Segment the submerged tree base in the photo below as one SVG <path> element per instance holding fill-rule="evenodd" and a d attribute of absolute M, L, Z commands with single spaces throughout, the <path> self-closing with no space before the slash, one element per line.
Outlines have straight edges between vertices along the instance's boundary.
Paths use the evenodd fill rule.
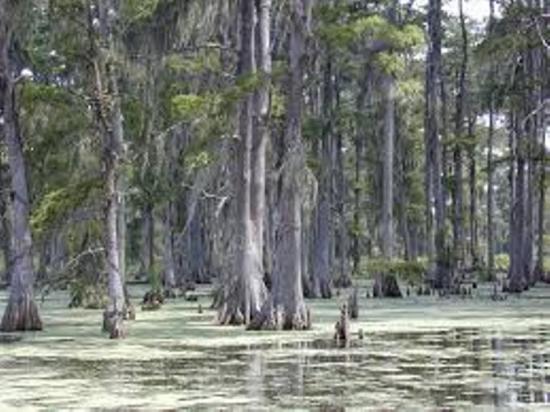
<path fill-rule="evenodd" d="M 35 303 L 32 294 L 26 293 L 18 298 L 10 297 L 0 325 L 0 331 L 4 332 L 27 331 L 39 331 L 43 328 L 36 304 Z"/>
<path fill-rule="evenodd" d="M 293 310 L 289 310 L 282 305 L 275 305 L 270 298 L 264 305 L 261 312 L 255 317 L 253 319 L 247 327 L 248 330 L 307 330 L 311 329 L 311 314 L 308 308 L 303 304 L 299 305 Z"/>
<path fill-rule="evenodd" d="M 502 291 L 506 293 L 518 294 L 528 290 L 529 286 L 527 282 L 522 279 L 523 280 L 517 280 L 511 279 L 513 280 L 508 280 L 504 282 L 503 289 Z"/>
<path fill-rule="evenodd" d="M 127 331 L 126 327 L 124 323 L 124 313 L 120 311 L 105 309 L 103 316 L 103 331 L 109 333 L 110 339 L 116 339 L 125 338 L 127 335 Z"/>
<path fill-rule="evenodd" d="M 335 323 L 335 329 L 334 340 L 339 344 L 343 346 L 349 346 L 350 340 L 351 340 L 350 321 L 349 312 L 347 303 L 344 303 L 341 308 L 339 320 Z"/>
<path fill-rule="evenodd" d="M 351 293 L 348 297 L 348 305 L 350 317 L 353 319 L 358 319 L 359 315 L 359 302 L 358 304 L 359 298 L 358 287 L 354 287 L 353 291 Z"/>
<path fill-rule="evenodd" d="M 142 310 L 155 310 L 160 308 L 164 303 L 164 299 L 165 299 L 164 295 L 161 291 L 157 290 L 151 290 L 146 292 L 142 300 Z"/>
<path fill-rule="evenodd" d="M 384 297 L 389 298 L 402 298 L 402 294 L 395 276 L 391 274 L 385 273 L 380 273 L 375 276 L 375 280 L 373 288 L 373 297 L 380 298 Z"/>

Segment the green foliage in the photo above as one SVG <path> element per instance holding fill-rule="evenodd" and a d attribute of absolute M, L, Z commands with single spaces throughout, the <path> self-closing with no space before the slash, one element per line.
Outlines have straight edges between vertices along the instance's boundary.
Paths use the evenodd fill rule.
<path fill-rule="evenodd" d="M 337 5 L 332 7 L 328 6 L 321 7 L 319 15 L 323 23 L 318 29 L 318 33 L 323 42 L 327 45 L 330 50 L 344 50 L 355 44 L 368 44 L 369 40 L 375 40 L 379 43 L 383 43 L 386 49 L 395 51 L 400 50 L 405 50 L 422 44 L 424 38 L 422 29 L 416 25 L 408 24 L 401 27 L 393 24 L 379 14 L 364 15 L 361 13 L 350 13 L 348 9 Z"/>
<path fill-rule="evenodd" d="M 201 117 L 205 114 L 209 102 L 207 97 L 196 95 L 178 95 L 172 98 L 172 102 L 174 114 L 174 117 L 186 121 L 190 121 L 196 118 Z"/>
<path fill-rule="evenodd" d="M 40 105 L 46 105 L 61 108 L 68 110 L 70 109 L 74 110 L 74 97 L 69 94 L 66 89 L 51 85 L 28 82 L 24 84 L 21 96 L 21 102 L 25 109 L 31 111 Z"/>
<path fill-rule="evenodd" d="M 379 258 L 377 259 L 368 259 L 365 268 L 367 274 L 372 277 L 375 273 L 384 273 L 398 276 L 400 279 L 409 283 L 419 283 L 423 281 L 427 268 L 427 263 L 424 261 L 408 261 L 400 259 L 387 260 L 385 259 Z"/>
<path fill-rule="evenodd" d="M 98 197 L 98 192 L 102 187 L 102 181 L 98 178 L 90 178 L 90 179 L 75 183 L 69 186 L 52 191 L 46 194 L 38 205 L 33 211 L 31 217 L 31 226 L 36 233 L 40 233 L 52 227 L 67 218 L 68 214 L 84 204 L 89 199 L 93 196 Z"/>
<path fill-rule="evenodd" d="M 121 4 L 121 10 L 124 17 L 128 22 L 135 22 L 146 19 L 150 18 L 154 13 L 157 8 L 158 4 L 161 0 L 124 0 Z"/>
<path fill-rule="evenodd" d="M 311 141 L 316 139 L 320 139 L 323 135 L 323 130 L 324 124 L 323 120 L 316 117 L 309 116 L 303 121 L 302 132 L 303 138 L 306 140 Z"/>
<path fill-rule="evenodd" d="M 495 270 L 499 272 L 508 272 L 510 263 L 510 259 L 508 254 L 496 254 L 494 258 Z"/>
<path fill-rule="evenodd" d="M 179 54 L 172 54 L 167 57 L 165 64 L 168 69 L 169 70 L 180 75 L 195 76 L 206 73 L 220 73 L 222 69 L 219 52 L 217 49 L 213 49 L 205 48 L 191 57 L 186 57 Z"/>

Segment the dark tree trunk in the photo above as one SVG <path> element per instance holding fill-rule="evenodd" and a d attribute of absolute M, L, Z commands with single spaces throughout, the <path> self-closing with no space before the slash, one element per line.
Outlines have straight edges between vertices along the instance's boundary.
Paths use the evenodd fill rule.
<path fill-rule="evenodd" d="M 545 213 L 546 183 L 545 179 L 546 175 L 546 151 L 547 137 L 545 132 L 550 126 L 548 119 L 550 115 L 550 81 L 547 76 L 546 82 L 541 85 L 539 93 L 539 104 L 544 105 L 545 109 L 540 113 L 540 124 L 539 126 L 542 131 L 537 155 L 538 159 L 538 194 L 537 247 L 537 251 L 535 269 L 535 281 L 543 280 L 546 277 L 544 265 L 544 246 L 545 224 Z M 540 69 L 540 73 L 548 73 L 549 67 L 548 58 L 542 58 Z M 543 11 L 547 14 L 550 13 L 550 1 L 546 1 Z"/>
<path fill-rule="evenodd" d="M 12 229 L 10 233 L 12 237 L 13 257 L 10 267 L 11 281 L 11 287 L 9 299 L 0 326 L 0 330 L 5 332 L 35 330 L 42 330 L 42 324 L 34 298 L 33 291 L 34 275 L 32 253 L 32 240 L 29 220 L 30 208 L 30 201 L 22 137 L 19 129 L 15 96 L 15 84 L 11 76 L 10 67 L 9 52 L 12 35 L 12 28 L 10 24 L 13 20 L 15 11 L 11 2 L 2 1 L 0 5 L 0 101 L 4 121 L 3 131 L 7 152 L 10 179 L 12 211 Z"/>
<path fill-rule="evenodd" d="M 450 284 L 450 279 L 448 267 L 448 254 L 446 248 L 445 223 L 445 206 L 444 191 L 441 180 L 442 168 L 442 149 L 439 137 L 440 133 L 444 134 L 438 119 L 439 108 L 443 106 L 439 94 L 442 90 L 441 46 L 442 36 L 441 17 L 442 11 L 441 0 L 430 0 L 428 13 L 429 47 L 426 68 L 426 104 L 425 137 L 427 156 L 426 163 L 426 188 L 429 245 L 429 250 L 435 250 L 435 266 L 432 270 L 434 284 L 439 289 L 449 290 Z M 435 228 L 433 222 L 433 212 L 435 212 Z"/>
<path fill-rule="evenodd" d="M 359 113 L 357 121 L 359 125 L 355 133 L 355 148 L 354 192 L 353 228 L 352 233 L 352 253 L 353 275 L 359 275 L 361 260 L 362 249 L 361 245 L 362 235 L 362 226 L 363 222 L 362 215 L 362 202 L 363 192 L 362 188 L 363 164 L 363 147 L 365 135 L 363 124 L 361 122 L 365 108 L 367 81 L 364 81 L 360 87 L 360 91 L 357 103 L 357 112 Z"/>
<path fill-rule="evenodd" d="M 523 245 L 525 232 L 524 223 L 524 205 L 525 183 L 525 161 L 523 151 L 523 138 L 518 122 L 517 116 L 514 115 L 512 121 L 511 141 L 512 145 L 512 164 L 510 172 L 511 182 L 511 212 L 509 242 L 510 267 L 507 291 L 515 293 L 520 293 L 525 289 L 526 285 L 523 262 Z"/>
<path fill-rule="evenodd" d="M 487 183 L 488 187 L 487 198 L 487 266 L 490 281 L 495 281 L 495 264 L 494 259 L 495 255 L 494 232 L 494 165 L 493 154 L 495 127 L 494 123 L 495 111 L 495 92 L 491 90 L 489 98 L 489 119 L 488 140 L 487 163 Z M 489 22 L 489 32 L 493 33 L 494 24 L 495 0 L 489 0 L 490 11 Z M 491 66 L 491 73 L 495 71 Z"/>
<path fill-rule="evenodd" d="M 402 298 L 402 294 L 399 285 L 395 276 L 391 274 L 383 273 L 379 273 L 375 275 L 375 280 L 373 288 L 373 297 L 378 298 Z"/>
<path fill-rule="evenodd" d="M 494 259 L 495 255 L 494 232 L 494 162 L 493 158 L 494 136 L 494 96 L 491 92 L 489 112 L 488 147 L 487 158 L 487 183 L 488 187 L 487 198 L 487 263 L 489 278 L 493 282 L 495 279 L 495 263 Z"/>
<path fill-rule="evenodd" d="M 318 201 L 315 213 L 314 251 L 312 273 L 312 297 L 319 298 L 330 298 L 332 294 L 331 259 L 332 238 L 333 234 L 332 213 L 333 150 L 332 125 L 333 85 L 331 63 L 327 62 L 324 75 L 323 96 L 323 114 L 325 123 L 322 137 L 320 158 L 323 165 L 320 171 Z"/>
<path fill-rule="evenodd" d="M 147 277 L 151 276 L 154 269 L 155 262 L 154 249 L 154 234 L 155 230 L 154 223 L 153 209 L 152 205 L 148 204 L 143 208 L 142 215 L 142 239 L 141 262 L 142 266 L 141 273 Z"/>
<path fill-rule="evenodd" d="M 469 238 L 470 262 L 473 268 L 479 267 L 479 260 L 478 251 L 479 247 L 477 210 L 478 206 L 477 199 L 478 194 L 476 186 L 477 178 L 477 165 L 475 155 L 475 146 L 473 143 L 475 140 L 474 129 L 477 118 L 476 114 L 472 114 L 472 118 L 469 121 L 469 129 L 468 134 L 470 143 L 472 146 L 469 151 L 469 162 L 470 166 L 469 171 L 469 198 L 470 202 L 469 206 Z"/>
<path fill-rule="evenodd" d="M 7 168 L 0 162 L 0 247 L 2 250 L 4 266 L 4 271 L 3 276 L 0 280 L 0 284 L 4 283 L 9 286 L 10 280 L 10 266 L 12 258 L 11 253 L 12 246 L 11 245 L 11 228 L 10 219 L 8 213 L 9 194 L 11 191 L 9 188 L 9 173 Z"/>
<path fill-rule="evenodd" d="M 460 270 L 464 264 L 464 208 L 463 204 L 464 190 L 463 165 L 463 146 L 462 142 L 465 138 L 464 131 L 464 107 L 466 100 L 466 77 L 468 65 L 468 39 L 463 8 L 463 1 L 459 0 L 460 19 L 462 38 L 462 60 L 458 77 L 455 120 L 455 143 L 453 155 L 454 171 L 454 187 L 453 240 L 453 268 Z"/>

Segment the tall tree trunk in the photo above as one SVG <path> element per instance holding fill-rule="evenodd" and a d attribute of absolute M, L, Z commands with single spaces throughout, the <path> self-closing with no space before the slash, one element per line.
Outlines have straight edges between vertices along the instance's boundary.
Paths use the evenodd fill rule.
<path fill-rule="evenodd" d="M 538 212 L 537 245 L 536 267 L 535 271 L 536 275 L 535 280 L 537 281 L 541 280 L 545 277 L 544 256 L 545 218 L 546 184 L 545 180 L 546 170 L 546 131 L 549 126 L 547 118 L 547 114 L 543 114 L 542 127 L 542 140 L 539 152 L 540 159 L 538 189 L 539 193 L 538 200 Z M 546 106 L 550 106 L 550 100 L 546 100 Z"/>
<path fill-rule="evenodd" d="M 262 266 L 261 270 L 263 274 L 264 237 L 267 233 L 264 229 L 264 224 L 266 217 L 266 149 L 270 134 L 269 124 L 270 110 L 270 91 L 272 66 L 271 51 L 271 0 L 257 0 L 257 9 L 258 23 L 255 36 L 258 47 L 255 48 L 262 84 L 255 95 L 254 134 L 252 146 L 252 160 L 251 216 L 254 226 L 257 247 L 262 255 Z"/>
<path fill-rule="evenodd" d="M 355 132 L 355 147 L 354 194 L 353 226 L 352 235 L 352 252 L 353 274 L 359 276 L 362 250 L 361 244 L 362 236 L 362 226 L 363 222 L 362 215 L 362 202 L 363 192 L 362 188 L 363 168 L 363 151 L 365 135 L 364 128 L 362 121 L 364 117 L 363 113 L 365 109 L 365 103 L 367 91 L 368 75 L 366 73 L 365 80 L 359 85 L 360 91 L 357 101 L 357 109 L 358 117 L 357 122 L 359 126 Z"/>
<path fill-rule="evenodd" d="M 477 174 L 476 149 L 474 144 L 475 140 L 475 123 L 477 119 L 477 115 L 473 114 L 469 120 L 468 131 L 468 138 L 472 147 L 469 150 L 469 198 L 470 202 L 469 207 L 469 238 L 470 262 L 473 268 L 479 267 L 479 258 L 478 253 L 479 245 L 477 207 L 478 209 L 477 198 L 478 194 L 476 185 L 477 183 Z"/>
<path fill-rule="evenodd" d="M 254 139 L 253 117 L 255 100 L 253 94 L 247 94 L 241 102 L 239 124 L 239 136 L 237 152 L 237 166 L 235 207 L 237 211 L 236 227 L 237 237 L 237 250 L 234 258 L 233 281 L 226 285 L 224 302 L 220 309 L 219 319 L 222 324 L 248 324 L 260 314 L 263 305 L 267 297 L 267 290 L 263 281 L 262 264 L 262 250 L 259 249 L 257 232 L 252 217 L 251 205 L 252 201 L 252 150 Z M 240 46 L 238 75 L 243 76 L 249 76 L 256 73 L 255 44 L 255 6 L 253 1 L 242 1 L 240 5 Z"/>
<path fill-rule="evenodd" d="M 495 255 L 494 232 L 494 162 L 493 158 L 494 138 L 495 127 L 494 126 L 494 119 L 495 115 L 494 110 L 494 99 L 493 92 L 491 92 L 489 107 L 489 118 L 488 141 L 487 164 L 487 183 L 488 187 L 487 198 L 487 263 L 489 278 L 491 281 L 495 281 L 495 263 L 494 259 Z"/>
<path fill-rule="evenodd" d="M 338 287 L 345 288 L 351 286 L 351 279 L 349 270 L 348 259 L 349 243 L 346 219 L 346 197 L 347 189 L 344 165 L 344 156 L 343 137 L 341 132 L 337 132 L 336 147 L 337 185 L 337 203 L 336 201 L 338 222 L 337 227 L 337 247 L 339 267 L 339 275 L 335 283 Z"/>
<path fill-rule="evenodd" d="M 303 73 L 305 46 L 309 16 L 308 0 L 293 0 L 291 7 L 290 54 L 290 78 L 288 84 L 287 114 L 283 145 L 283 158 L 278 186 L 277 206 L 279 219 L 276 229 L 272 298 L 263 310 L 262 322 L 252 327 L 292 329 L 306 329 L 310 327 L 310 318 L 304 302 L 302 284 L 302 215 L 301 204 L 303 193 L 305 166 L 305 156 L 301 133 L 302 125 Z"/>
<path fill-rule="evenodd" d="M 395 80 L 389 75 L 384 75 L 383 81 L 384 97 L 384 146 L 383 153 L 382 212 L 381 248 L 384 258 L 391 260 L 393 257 L 394 238 L 393 229 L 393 180 L 394 148 L 395 126 Z"/>
<path fill-rule="evenodd" d="M 117 9 L 111 0 L 100 0 L 97 9 L 100 23 L 101 45 L 96 45 L 96 55 L 93 61 L 96 111 L 96 119 L 103 135 L 103 159 L 105 198 L 104 224 L 105 228 L 104 241 L 108 279 L 108 288 L 109 302 L 104 313 L 103 329 L 110 334 L 111 339 L 124 337 L 126 333 L 124 322 L 126 307 L 126 299 L 121 271 L 119 226 L 120 218 L 120 204 L 121 200 L 119 191 L 120 173 L 120 165 L 123 154 L 123 125 L 118 80 L 114 61 L 116 53 L 115 37 L 116 13 L 109 12 Z M 94 30 L 92 21 L 93 17 L 90 15 L 89 22 L 90 30 Z"/>
<path fill-rule="evenodd" d="M 8 157 L 12 205 L 12 229 L 10 233 L 12 237 L 13 257 L 10 269 L 11 279 L 11 287 L 9 299 L 0 326 L 0 330 L 5 332 L 35 330 L 42 330 L 42 324 L 34 298 L 33 291 L 34 273 L 32 255 L 32 241 L 29 221 L 30 207 L 30 202 L 26 169 L 22 138 L 18 123 L 15 93 L 15 84 L 11 76 L 10 67 L 9 52 L 13 28 L 9 26 L 15 17 L 12 2 L 1 1 L 0 7 L 0 102 L 4 120 L 3 131 Z"/>
<path fill-rule="evenodd" d="M 534 161 L 539 117 L 537 112 L 537 114 L 530 116 L 526 124 L 526 133 L 525 137 L 526 141 L 525 148 L 526 167 L 524 205 L 524 228 L 525 232 L 523 245 L 523 263 L 525 274 L 525 281 L 527 286 L 531 286 L 534 284 L 533 255 L 533 248 L 535 240 L 534 231 L 535 192 L 536 170 Z M 533 83 L 537 81 L 536 75 L 537 69 L 537 50 L 531 49 L 525 54 L 525 66 L 527 85 L 525 92 L 526 94 L 526 102 L 525 106 L 529 114 L 536 110 L 538 102 L 538 96 L 536 87 Z M 532 0 L 527 0 L 527 6 L 533 9 L 535 5 Z"/>
<path fill-rule="evenodd" d="M 516 293 L 522 292 L 526 286 L 523 262 L 523 254 L 524 250 L 523 245 L 525 232 L 524 223 L 524 205 L 525 183 L 525 163 L 523 147 L 524 146 L 522 133 L 520 130 L 519 120 L 517 115 L 513 115 L 512 121 L 511 140 L 512 166 L 510 171 L 511 183 L 511 211 L 509 241 L 508 247 L 510 258 L 509 278 L 508 291 Z"/>
<path fill-rule="evenodd" d="M 382 181 L 382 209 L 381 246 L 383 257 L 388 261 L 393 260 L 394 251 L 393 192 L 394 178 L 393 180 L 394 157 L 395 133 L 395 80 L 391 74 L 384 74 L 382 78 L 384 98 L 384 129 L 383 133 L 384 139 Z M 395 275 L 390 272 L 375 274 L 375 278 L 373 294 L 378 297 L 401 297 L 401 292 Z"/>
<path fill-rule="evenodd" d="M 539 103 L 543 109 L 540 114 L 540 132 L 541 136 L 537 152 L 538 162 L 538 193 L 537 248 L 537 252 L 535 268 L 535 282 L 546 278 L 544 263 L 544 246 L 545 226 L 546 176 L 547 163 L 546 158 L 547 131 L 550 126 L 549 117 L 550 119 L 550 81 L 547 75 L 544 82 L 542 80 L 539 91 Z M 550 70 L 549 60 L 550 56 L 548 50 L 546 54 L 542 53 L 539 71 L 541 77 Z M 545 0 L 542 6 L 542 12 L 547 15 L 550 14 L 550 0 Z"/>
<path fill-rule="evenodd" d="M 169 296 L 173 295 L 176 284 L 174 252 L 174 245 L 173 226 L 174 222 L 173 215 L 173 205 L 171 201 L 169 201 L 165 207 L 163 223 L 164 223 L 164 246 L 163 250 L 164 268 L 164 278 L 163 280 L 165 293 Z"/>
<path fill-rule="evenodd" d="M 122 282 L 124 285 L 126 278 L 126 246 L 127 242 L 126 239 L 127 235 L 126 212 L 126 198 L 127 185 L 128 185 L 126 177 L 122 169 L 117 176 L 117 191 L 119 198 L 119 206 L 117 212 L 117 229 L 119 257 L 119 261 L 120 269 L 119 269 Z M 121 139 L 121 161 L 125 158 L 124 150 Z M 121 110 L 119 106 L 118 110 L 122 116 Z M 120 126 L 122 129 L 122 120 Z"/>
<path fill-rule="evenodd" d="M 0 282 L 9 285 L 10 281 L 10 268 L 12 257 L 11 248 L 11 226 L 8 211 L 9 194 L 11 191 L 9 188 L 9 170 L 0 162 L 0 247 L 2 250 L 4 266 L 4 270 L 3 277 Z"/>
<path fill-rule="evenodd" d="M 455 121 L 455 143 L 453 155 L 454 171 L 454 197 L 453 236 L 453 266 L 455 270 L 460 270 L 464 264 L 464 208 L 463 204 L 464 190 L 463 165 L 463 155 L 462 142 L 465 138 L 464 133 L 464 107 L 466 99 L 466 77 L 468 65 L 468 39 L 463 8 L 463 0 L 458 0 L 462 38 L 462 59 L 459 74 L 457 89 Z"/>
<path fill-rule="evenodd" d="M 141 268 L 142 273 L 148 277 L 151 276 L 154 269 L 154 230 L 155 232 L 154 224 L 153 207 L 150 203 L 143 207 L 142 216 L 142 248 L 141 252 L 142 270 Z"/>
<path fill-rule="evenodd" d="M 331 253 L 333 232 L 332 227 L 332 207 L 333 151 L 332 133 L 333 101 L 333 85 L 331 64 L 329 59 L 324 70 L 323 101 L 322 105 L 325 124 L 323 132 L 320 152 L 319 156 L 323 165 L 320 171 L 318 200 L 315 215 L 314 252 L 312 274 L 312 297 L 321 298 L 330 298 L 332 294 L 331 265 Z"/>
<path fill-rule="evenodd" d="M 488 140 L 487 163 L 487 183 L 488 187 L 487 198 L 487 267 L 490 281 L 495 281 L 495 265 L 494 258 L 495 254 L 494 235 L 494 225 L 493 221 L 494 217 L 494 162 L 493 157 L 494 139 L 495 127 L 494 123 L 495 111 L 495 92 L 491 90 L 489 98 L 489 117 Z M 489 22 L 489 32 L 493 33 L 494 24 L 495 0 L 489 0 L 490 11 Z M 490 71 L 493 72 L 493 66 Z"/>
<path fill-rule="evenodd" d="M 429 47 L 426 68 L 426 91 L 425 138 L 427 155 L 426 174 L 426 188 L 428 227 L 429 245 L 435 249 L 435 266 L 432 272 L 436 288 L 447 290 L 450 286 L 450 279 L 449 275 L 445 233 L 445 205 L 444 192 L 441 181 L 442 165 L 442 149 L 439 135 L 442 132 L 438 118 L 439 109 L 441 104 L 439 93 L 442 89 L 441 46 L 442 36 L 441 18 L 442 11 L 441 0 L 430 0 L 428 15 Z M 435 211 L 435 229 L 431 219 Z"/>

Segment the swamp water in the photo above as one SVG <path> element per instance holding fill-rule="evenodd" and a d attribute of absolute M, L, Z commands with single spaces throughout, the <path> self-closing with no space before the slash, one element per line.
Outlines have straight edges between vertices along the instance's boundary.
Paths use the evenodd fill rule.
<path fill-rule="evenodd" d="M 340 300 L 308 302 L 313 312 L 314 330 L 306 332 L 246 332 L 239 328 L 215 326 L 214 312 L 207 310 L 199 315 L 197 302 L 170 301 L 158 312 L 137 312 L 138 320 L 130 323 L 130 336 L 123 341 L 111 341 L 100 333 L 102 312 L 67 308 L 68 297 L 61 292 L 48 296 L 41 305 L 45 332 L 3 338 L 0 344 L 0 410 L 119 409 L 157 410 L 162 409 L 264 410 L 293 409 L 333 410 L 424 409 L 438 410 L 445 408 L 465 410 L 550 409 L 550 288 L 536 288 L 523 297 L 495 303 L 486 297 L 470 299 L 407 298 L 400 300 L 361 300 L 359 321 L 352 321 L 352 331 L 364 330 L 364 340 L 355 339 L 351 347 L 344 349 L 333 346 L 332 337 Z M 5 308 L 6 291 L 0 295 L 0 312 Z M 203 308 L 209 307 L 210 299 L 204 297 L 199 300 Z M 143 290 L 133 289 L 131 295 L 142 296 Z"/>

